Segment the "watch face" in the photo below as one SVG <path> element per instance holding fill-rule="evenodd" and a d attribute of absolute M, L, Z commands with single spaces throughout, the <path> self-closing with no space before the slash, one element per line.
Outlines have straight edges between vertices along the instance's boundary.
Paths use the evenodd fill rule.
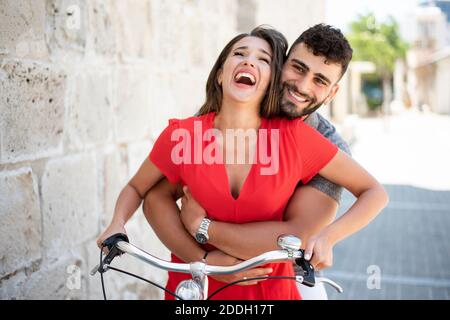
<path fill-rule="evenodd" d="M 205 235 L 201 233 L 197 233 L 195 236 L 195 237 L 197 241 L 198 242 L 202 244 L 206 243 L 207 241 L 207 239 Z"/>

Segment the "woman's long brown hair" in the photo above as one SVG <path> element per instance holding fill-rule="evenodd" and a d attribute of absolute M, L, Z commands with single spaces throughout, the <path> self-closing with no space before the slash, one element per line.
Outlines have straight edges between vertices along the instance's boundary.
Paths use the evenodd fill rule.
<path fill-rule="evenodd" d="M 286 39 L 281 33 L 274 29 L 264 26 L 258 26 L 249 33 L 242 33 L 233 38 L 223 49 L 210 72 L 206 86 L 206 100 L 196 115 L 203 115 L 212 112 L 218 113 L 220 111 L 223 97 L 222 88 L 217 81 L 219 73 L 234 44 L 243 38 L 251 36 L 260 38 L 268 42 L 272 50 L 271 73 L 270 83 L 266 93 L 261 103 L 260 112 L 260 117 L 268 118 L 279 115 L 280 111 L 279 103 L 281 98 L 280 81 L 281 75 L 281 71 L 286 55 L 288 44 Z"/>

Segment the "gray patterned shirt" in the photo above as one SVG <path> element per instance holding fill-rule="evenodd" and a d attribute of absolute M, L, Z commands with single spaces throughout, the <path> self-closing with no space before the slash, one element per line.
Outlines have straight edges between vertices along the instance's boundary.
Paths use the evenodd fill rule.
<path fill-rule="evenodd" d="M 340 149 L 350 155 L 351 153 L 348 145 L 343 139 L 337 132 L 334 126 L 326 119 L 318 113 L 314 112 L 305 120 L 305 124 L 306 123 L 314 128 L 326 138 Z M 343 189 L 342 187 L 326 179 L 319 175 L 316 175 L 307 185 L 311 186 L 323 192 L 328 195 L 339 203 L 340 201 Z"/>

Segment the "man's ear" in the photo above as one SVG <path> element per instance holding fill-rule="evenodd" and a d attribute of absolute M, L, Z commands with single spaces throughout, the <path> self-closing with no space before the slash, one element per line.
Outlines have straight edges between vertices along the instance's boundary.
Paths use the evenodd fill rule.
<path fill-rule="evenodd" d="M 339 91 L 340 87 L 340 85 L 336 83 L 331 90 L 330 94 L 329 94 L 327 99 L 325 100 L 324 104 L 328 105 L 334 98 L 338 91 Z"/>

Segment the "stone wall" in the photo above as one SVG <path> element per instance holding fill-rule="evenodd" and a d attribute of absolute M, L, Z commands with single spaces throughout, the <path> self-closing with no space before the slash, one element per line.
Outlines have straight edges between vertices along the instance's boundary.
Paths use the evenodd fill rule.
<path fill-rule="evenodd" d="M 218 54 L 229 39 L 250 22 L 258 24 L 270 15 L 274 5 L 267 2 L 229 0 L 225 1 L 79 0 L 1 0 L 0 5 L 0 220 L 0 299 L 102 299 L 99 275 L 92 277 L 87 273 L 100 259 L 95 239 L 110 221 L 118 194 L 151 149 L 152 144 L 170 117 L 185 117 L 193 114 L 200 106 L 208 73 Z M 109 272 L 105 276 L 109 298 L 132 299 L 158 299 L 164 297 L 162 292 L 132 278 Z M 170 254 L 153 233 L 142 214 L 137 212 L 127 226 L 127 231 L 135 244 L 160 257 L 168 259 Z M 305 6 L 312 1 L 289 1 L 289 6 L 276 12 L 281 31 L 288 32 L 289 26 L 282 18 L 284 11 L 297 32 L 315 19 L 322 19 L 323 12 L 301 16 L 302 24 L 298 24 L 291 13 L 294 5 Z M 117 261 L 118 265 L 163 284 L 167 277 L 165 273 L 136 262 L 123 256 Z M 276 28 L 278 22 L 268 21 Z"/>

